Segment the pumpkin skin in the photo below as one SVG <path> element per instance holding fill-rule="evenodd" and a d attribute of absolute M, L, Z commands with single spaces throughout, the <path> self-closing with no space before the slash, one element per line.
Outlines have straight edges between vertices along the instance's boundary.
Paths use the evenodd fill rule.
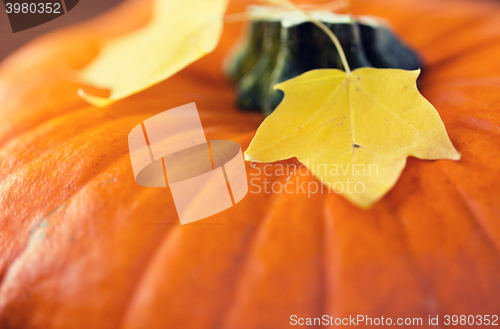
<path fill-rule="evenodd" d="M 249 194 L 239 204 L 215 216 L 181 227 L 168 189 L 143 188 L 135 183 L 128 154 L 127 135 L 133 127 L 152 115 L 195 100 L 208 139 L 233 139 L 246 148 L 263 118 L 258 114 L 239 111 L 234 105 L 235 92 L 221 74 L 221 60 L 239 33 L 238 25 L 227 25 L 218 50 L 163 83 L 103 109 L 94 108 L 77 97 L 78 85 L 60 78 L 61 66 L 82 67 L 94 57 L 103 41 L 141 26 L 149 17 L 149 2 L 139 0 L 125 5 L 97 20 L 38 39 L 3 62 L 0 68 L 0 328 L 287 328 L 292 314 L 302 317 L 365 315 L 372 317 L 420 317 L 452 315 L 498 314 L 500 310 L 500 189 L 500 92 L 500 7 L 499 3 L 455 0 L 353 0 L 352 13 L 377 15 L 391 21 L 396 31 L 424 56 L 428 68 L 419 85 L 422 92 L 437 108 L 457 149 L 463 154 L 460 161 L 422 161 L 411 157 L 397 185 L 370 210 L 360 210 L 336 194 Z M 229 12 L 241 12 L 248 1 L 232 1 Z M 293 175 L 301 182 L 313 182 L 312 176 Z M 264 177 L 271 181 L 285 182 L 285 176 Z"/>

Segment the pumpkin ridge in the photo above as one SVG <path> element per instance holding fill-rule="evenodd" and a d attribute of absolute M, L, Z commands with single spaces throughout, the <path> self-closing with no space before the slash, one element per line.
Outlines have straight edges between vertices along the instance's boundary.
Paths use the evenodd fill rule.
<path fill-rule="evenodd" d="M 26 248 L 26 243 L 29 239 L 29 232 L 28 233 L 28 237 L 23 240 L 24 248 L 19 245 L 8 248 L 0 257 L 0 278 L 3 278 L 6 273 L 15 260 L 23 253 Z M 86 180 L 81 183 L 81 186 L 73 191 L 61 200 L 61 202 L 66 202 L 79 192 L 79 191 L 90 183 L 100 175 L 92 175 Z M 102 174 L 110 168 L 114 164 L 122 158 L 128 157 L 128 153 L 126 152 L 119 155 L 114 161 L 110 161 L 106 166 L 101 167 L 98 173 Z M 30 226 L 29 230 L 34 226 L 33 223 L 38 221 L 34 218 L 29 219 L 29 216 L 22 219 L 24 226 Z M 13 219 L 12 209 L 9 214 L 2 216 L 4 221 L 10 217 L 12 221 Z M 8 180 L 3 180 L 0 184 L 2 185 Z M 43 217 L 47 217 L 51 210 Z M 72 183 L 68 181 L 66 185 L 70 184 Z M 1 209 L 0 207 L 0 212 L 1 210 L 5 211 L 5 208 Z M 31 225 L 26 225 L 27 221 Z M 29 164 L 25 165 L 29 167 Z M 18 249 L 22 248 L 22 250 Z"/>
<path fill-rule="evenodd" d="M 434 44 L 439 43 L 444 39 L 457 34 L 457 31 L 462 31 L 472 26 L 479 26 L 484 24 L 484 18 L 494 16 L 490 13 L 485 13 L 481 12 L 481 13 L 474 17 L 470 17 L 467 19 L 462 20 L 458 23 L 452 26 L 450 26 L 448 30 L 436 36 L 432 39 L 427 40 L 427 42 L 421 45 L 421 49 L 432 47 Z M 430 63 L 429 66 L 436 63 Z"/>
<path fill-rule="evenodd" d="M 103 111 L 109 111 L 111 114 L 111 116 L 116 115 L 117 119 L 123 119 L 124 117 L 120 117 L 120 114 L 113 114 L 114 109 L 112 105 L 108 109 L 96 108 L 83 102 L 83 100 L 79 100 L 77 104 L 67 104 L 68 108 L 57 113 L 52 116 L 49 116 L 40 121 L 36 122 L 33 126 L 29 126 L 22 130 L 18 130 L 14 133 L 7 133 L 8 138 L 4 138 L 0 134 L 0 148 L 3 148 L 5 144 L 9 143 L 13 139 L 22 136 L 25 132 L 29 132 L 49 123 L 53 120 L 62 120 L 75 114 L 81 112 L 89 111 L 89 109 L 96 111 L 94 112 Z M 153 110 L 138 111 L 131 109 L 127 116 L 127 117 L 134 116 L 147 118 L 149 116 L 156 114 Z M 57 84 L 55 84 L 49 89 L 57 89 Z M 43 108 L 33 111 L 36 112 L 41 112 L 45 109 Z M 14 110 L 8 109 L 2 109 L 3 111 L 8 112 Z M 105 116 L 107 112 L 106 112 L 101 115 Z M 15 129 L 11 129 L 12 131 Z"/>
<path fill-rule="evenodd" d="M 400 215 L 395 207 L 391 207 L 391 211 L 393 214 L 395 221 L 398 225 L 399 230 L 403 235 L 402 242 L 404 245 L 410 260 L 409 264 L 415 276 L 416 283 L 422 292 L 426 300 L 439 301 L 434 303 L 424 303 L 424 307 L 426 308 L 426 314 L 440 314 L 441 308 L 435 285 L 431 278 L 427 275 L 415 256 L 410 244 L 409 237 L 407 233 L 407 226 L 404 225 L 404 218 Z"/>
<path fill-rule="evenodd" d="M 424 274 L 432 280 L 432 284 L 439 297 L 437 300 L 442 307 L 441 312 L 445 314 L 456 311 L 456 305 L 449 298 L 451 291 L 443 292 L 443 282 L 448 278 L 443 278 L 438 266 L 442 266 L 441 271 L 447 267 L 431 262 L 432 258 L 437 256 L 436 260 L 441 263 L 443 258 L 448 261 L 449 271 L 445 276 L 451 276 L 450 279 L 460 283 L 471 280 L 467 275 L 485 275 L 473 284 L 468 290 L 481 288 L 480 279 L 491 279 L 494 268 L 498 268 L 499 258 L 494 246 L 476 234 L 479 224 L 474 222 L 474 213 L 469 213 L 466 205 L 460 199 L 458 188 L 460 184 L 450 184 L 450 177 L 460 177 L 460 173 L 452 176 L 452 171 L 446 169 L 459 166 L 464 168 L 463 164 L 452 163 L 444 161 L 437 161 L 433 163 L 421 163 L 422 167 L 419 172 L 428 172 L 428 177 L 422 175 L 423 178 L 439 176 L 438 190 L 434 196 L 441 195 L 450 200 L 455 200 L 455 213 L 460 215 L 453 220 L 440 217 L 431 218 L 423 213 L 418 214 L 404 206 L 405 201 L 399 197 L 396 191 L 390 194 L 391 202 L 396 204 L 401 218 L 410 217 L 405 219 L 407 231 L 412 233 L 413 246 L 411 250 L 412 255 L 420 254 L 419 264 L 426 266 Z M 427 236 L 418 226 L 422 218 L 425 226 L 433 225 L 427 228 L 431 233 L 434 228 L 439 228 L 441 232 L 440 241 L 429 245 L 434 249 L 425 249 L 425 254 L 420 249 L 424 246 L 415 242 L 415 238 L 426 238 Z M 422 191 L 426 189 L 432 189 L 428 178 L 420 184 L 413 184 L 419 186 L 419 190 L 412 192 L 413 196 L 407 196 L 411 199 L 415 197 L 420 203 L 427 199 L 422 197 Z M 479 255 L 489 258 L 492 266 L 485 269 L 482 265 L 477 265 L 476 260 Z M 449 229 L 454 229 L 464 228 L 457 233 L 462 237 L 455 241 L 454 236 L 443 232 Z M 494 297 L 484 291 L 477 290 L 477 296 L 481 299 L 489 296 L 490 307 L 494 305 L 491 301 Z M 488 306 L 487 302 L 477 304 L 478 301 L 462 301 L 460 305 L 470 307 L 475 303 L 481 307 Z M 445 253 L 445 256 L 436 254 L 435 248 Z M 457 297 L 462 293 L 456 290 L 451 293 Z M 470 264 L 475 266 L 468 273 Z M 467 243 L 472 240 L 477 244 Z M 455 257 L 450 259 L 450 252 Z M 481 207 L 490 206 L 483 203 Z M 436 238 L 431 236 L 431 241 Z M 439 208 L 439 204 L 433 206 Z M 439 175 L 433 174 L 439 172 Z M 409 183 L 407 179 L 405 184 Z"/>
<path fill-rule="evenodd" d="M 16 133 L 14 127 L 8 130 L 0 131 L 0 149 L 3 149 L 6 145 L 19 137 Z M 40 125 L 38 124 L 32 127 L 27 127 L 18 131 L 21 134 L 28 132 L 33 128 L 36 128 Z M 43 120 L 45 121 L 39 124 L 41 125 L 45 124 L 47 120 Z"/>
<path fill-rule="evenodd" d="M 436 89 L 444 87 L 471 87 L 478 86 L 483 87 L 500 88 L 500 77 L 479 76 L 479 77 L 468 78 L 464 79 L 456 80 L 447 80 L 443 79 L 443 80 L 432 81 L 432 83 Z M 490 111 L 493 113 L 496 111 L 492 110 Z"/>
<path fill-rule="evenodd" d="M 59 113 L 53 117 L 43 118 L 45 119 L 41 121 L 32 126 L 26 127 L 23 129 L 15 131 L 14 128 L 5 131 L 1 131 L 0 134 L 0 148 L 3 148 L 6 144 L 10 142 L 14 139 L 18 137 L 19 137 L 18 134 L 22 134 L 45 124 L 52 119 L 59 117 Z M 73 106 L 71 110 L 64 112 L 67 113 L 76 110 L 81 109 L 82 105 L 81 104 Z M 44 109 L 40 109 L 36 112 L 40 112 Z M 7 108 L 6 111 L 10 111 Z"/>
<path fill-rule="evenodd" d="M 9 171 L 2 172 L 0 175 L 0 187 L 8 176 L 16 174 L 16 170 L 21 171 L 32 163 L 36 162 L 55 149 L 63 147 L 65 143 L 78 138 L 84 137 L 90 132 L 94 130 L 97 131 L 102 127 L 111 124 L 115 121 L 125 121 L 130 119 L 130 117 L 117 117 L 115 118 L 111 118 L 111 120 L 102 122 L 98 125 L 90 126 L 94 123 L 89 121 L 89 125 L 84 127 L 85 130 L 76 135 L 65 136 L 69 138 L 63 140 L 59 143 L 56 143 L 48 147 L 43 151 L 30 158 L 23 163 L 22 161 L 18 161 L 15 165 L 20 164 L 19 166 L 15 167 L 11 167 Z M 26 136 L 24 135 L 27 134 L 36 133 L 31 130 L 18 137 Z M 18 142 L 14 139 L 11 143 L 15 144 Z M 1 146 L 0 150 L 4 151 Z M 28 151 L 30 149 L 24 149 Z M 47 124 L 51 123 L 49 121 Z M 33 137 L 37 137 L 36 135 Z M 16 156 L 19 154 L 15 154 Z"/>
<path fill-rule="evenodd" d="M 446 176 L 453 184 L 455 190 L 462 200 L 462 202 L 466 207 L 469 212 L 471 220 L 481 229 L 488 240 L 491 249 L 495 251 L 497 255 L 500 259 L 500 234 L 495 232 L 489 223 L 492 221 L 479 212 L 475 211 L 471 204 L 471 201 L 476 201 L 477 197 L 473 196 L 472 194 L 468 194 L 462 189 L 457 181 L 457 178 L 449 173 L 444 163 L 437 161 L 441 164 L 439 168 L 442 174 Z M 474 130 L 480 129 L 483 133 L 492 137 L 492 135 L 498 135 L 499 131 L 495 134 L 481 127 L 475 127 L 472 130 L 466 122 L 460 122 L 469 133 L 470 136 Z M 470 166 L 469 162 L 466 164 L 462 164 L 467 170 L 474 171 Z M 469 158 L 468 150 L 463 153 L 466 160 Z M 487 170 L 487 168 L 483 168 L 480 170 Z M 484 206 L 481 205 L 481 211 Z M 473 165 L 478 167 L 478 164 Z"/>
<path fill-rule="evenodd" d="M 71 206 L 71 202 L 76 198 L 79 197 L 79 194 L 85 193 L 85 188 L 86 188 L 97 180 L 102 179 L 108 175 L 108 171 L 97 174 L 76 192 L 75 190 L 75 194 L 68 198 L 64 200 L 64 202 L 58 206 L 53 210 L 46 216 L 39 221 L 41 222 L 45 219 L 49 218 L 57 213 L 57 210 L 63 209 L 66 207 Z M 0 272 L 0 301 L 1 303 L 2 299 L 1 297 L 4 293 L 5 288 L 5 284 L 4 279 L 8 277 L 8 271 L 5 271 L 5 276 L 4 273 Z M 113 164 L 114 168 L 118 169 L 122 164 L 128 162 L 128 156 L 122 156 Z M 10 270 L 10 267 L 16 262 L 25 261 L 21 258 L 27 250 L 28 244 L 26 244 L 22 251 L 12 262 L 8 270 Z M 0 324 L 1 320 L 5 318 L 5 309 L 1 306 L 3 306 L 0 302 Z M 151 190 L 143 189 L 135 197 L 140 200 L 140 196 L 151 192 Z M 50 225 L 53 227 L 58 227 L 61 225 Z M 58 240 L 58 236 L 54 236 L 54 240 Z M 6 303 L 7 308 L 10 303 Z M 154 248 L 155 252 L 158 248 Z M 57 233 L 56 231 L 51 233 Z"/>
<path fill-rule="evenodd" d="M 117 321 L 118 325 L 117 327 L 123 329 L 130 327 L 127 323 L 134 320 L 128 319 L 134 314 L 136 301 L 140 298 L 139 294 L 141 289 L 144 285 L 148 278 L 148 275 L 152 268 L 158 260 L 157 260 L 164 244 L 170 243 L 174 234 L 179 230 L 180 226 L 172 226 L 171 228 L 163 233 L 163 237 L 159 238 L 154 247 L 152 247 L 152 251 L 145 263 L 145 265 L 137 279 L 134 283 L 128 298 L 123 305 L 121 319 Z"/>
<path fill-rule="evenodd" d="M 268 202 L 272 205 L 271 209 L 257 225 L 243 262 L 238 273 L 235 284 L 236 288 L 232 296 L 232 301 L 225 315 L 217 328 L 248 328 L 261 327 L 263 324 L 262 320 L 252 320 L 253 325 L 245 322 L 248 318 L 248 309 L 254 314 L 262 301 L 262 287 L 267 286 L 276 279 L 276 274 L 279 268 L 274 265 L 272 260 L 268 259 L 264 256 L 277 241 L 276 234 L 280 234 L 278 229 L 284 227 L 279 222 L 287 223 L 288 219 L 282 215 L 289 209 L 289 201 L 283 189 L 280 194 L 272 193 Z M 316 282 L 318 287 L 324 287 L 324 280 L 323 261 L 321 256 L 315 254 L 318 258 L 306 258 L 313 264 L 308 264 L 321 279 Z M 288 181 L 286 177 L 299 178 L 297 166 L 290 175 L 279 175 L 274 177 L 276 182 L 284 183 Z M 315 298 L 312 308 L 316 314 L 324 308 L 324 302 Z M 259 275 L 256 280 L 252 280 L 256 267 L 263 266 L 266 274 Z M 301 195 L 294 201 L 307 203 L 311 202 L 307 195 Z M 311 219 L 317 222 L 316 226 L 322 231 L 323 227 L 321 219 L 315 217 Z M 324 205 L 324 195 L 317 195 L 316 203 Z M 310 174 L 306 181 L 318 181 L 315 177 Z M 321 243 L 320 252 L 323 253 L 325 243 Z M 319 298 L 323 300 L 323 296 L 319 293 L 320 289 L 314 292 L 319 294 Z M 302 231 L 298 228 L 293 228 L 295 232 Z M 320 233 L 319 238 L 323 241 L 323 234 Z M 307 217 L 302 216 L 303 220 L 308 221 Z M 271 328 L 272 323 L 265 323 Z M 280 250 L 279 254 L 287 251 Z"/>
<path fill-rule="evenodd" d="M 144 284 L 144 282 L 147 278 L 149 272 L 154 264 L 162 249 L 162 245 L 169 242 L 171 237 L 175 232 L 175 230 L 180 228 L 180 226 L 174 226 L 165 232 L 164 232 L 163 236 L 157 243 L 155 247 L 153 247 L 153 253 L 149 257 L 136 282 L 135 281 L 134 286 L 127 300 L 124 305 L 121 319 L 118 323 L 117 328 L 124 329 L 128 328 L 127 321 L 130 313 L 133 313 L 136 299 L 140 298 L 138 297 L 139 291 Z"/>
<path fill-rule="evenodd" d="M 266 222 L 270 221 L 272 217 L 273 209 L 265 214 L 265 216 L 254 226 L 251 239 L 249 237 L 248 250 L 244 256 L 244 259 L 241 263 L 239 271 L 235 275 L 236 277 L 234 286 L 236 287 L 231 299 L 231 301 L 227 308 L 226 315 L 220 318 L 219 328 L 231 328 L 230 325 L 233 320 L 237 315 L 238 300 L 241 299 L 241 287 L 245 287 L 241 283 L 244 279 L 245 272 L 248 271 L 248 264 L 257 247 L 256 244 L 259 238 L 266 226 Z M 270 205 L 276 203 L 281 195 L 281 192 L 279 195 L 271 194 L 272 201 L 268 201 Z"/>
<path fill-rule="evenodd" d="M 462 60 L 469 55 L 473 55 L 482 50 L 487 50 L 496 46 L 500 40 L 500 33 L 495 36 L 488 39 L 483 40 L 469 47 L 463 49 L 458 53 L 448 56 L 450 57 L 443 58 L 433 63 L 427 65 L 427 69 L 430 71 L 436 69 L 438 70 L 446 66 L 453 65 L 455 60 Z"/>
<path fill-rule="evenodd" d="M 238 301 L 240 293 L 241 282 L 244 281 L 244 273 L 247 269 L 249 260 L 255 248 L 255 242 L 258 237 L 260 232 L 265 226 L 265 222 L 272 216 L 268 212 L 254 228 L 252 234 L 253 236 L 248 244 L 249 246 L 248 250 L 245 255 L 237 275 L 239 277 L 235 281 L 235 286 L 236 288 L 231 299 L 231 302 L 227 310 L 226 314 L 220 321 L 219 328 L 230 328 L 229 324 L 233 321 L 232 318 L 236 316 L 234 314 L 237 309 Z M 276 195 L 273 199 L 277 199 Z"/>
<path fill-rule="evenodd" d="M 495 137 L 500 135 L 500 126 L 484 117 L 464 116 L 460 118 L 457 118 L 455 122 L 453 122 L 454 128 L 447 130 L 453 132 L 456 130 L 461 129 L 467 131 L 466 135 L 472 136 L 473 133 L 479 131 L 483 134 L 490 137 Z"/>
<path fill-rule="evenodd" d="M 114 124 L 113 122 L 127 121 L 134 117 L 144 118 L 143 114 L 138 114 L 133 116 L 122 117 L 118 116 L 114 117 L 110 117 L 108 121 L 101 121 L 97 126 L 94 121 L 89 121 L 87 125 L 81 127 L 82 129 L 78 134 L 74 135 L 60 136 L 61 138 L 66 137 L 66 139 L 63 139 L 45 148 L 43 151 L 28 159 L 23 158 L 21 161 L 17 161 L 15 165 L 8 170 L 10 171 L 4 171 L 0 173 L 0 187 L 4 180 L 10 175 L 14 175 L 16 170 L 20 170 L 30 163 L 35 162 L 52 150 L 61 146 L 73 139 L 83 137 L 93 130 L 97 130 L 104 126 Z M 10 143 L 14 145 L 19 143 L 18 139 L 26 138 L 30 141 L 30 135 L 35 138 L 38 137 L 37 133 L 43 132 L 44 126 L 48 126 L 55 123 L 52 121 L 65 120 L 69 118 L 65 118 L 74 115 L 69 113 L 59 117 L 50 119 L 35 128 L 26 131 L 15 137 L 4 145 L 0 147 L 0 151 L 4 151 Z M 30 151 L 33 146 L 30 143 L 29 147 L 22 150 L 28 152 L 32 155 Z M 24 152 L 20 152 L 17 154 L 21 154 Z M 66 128 L 61 125 L 61 128 Z M 38 148 L 41 145 L 37 145 Z M 86 109 L 81 112 L 88 110 Z M 34 141 L 36 144 L 36 139 Z"/>
<path fill-rule="evenodd" d="M 384 254 L 387 258 L 383 260 L 397 266 L 389 272 L 382 267 L 374 269 L 373 278 L 364 278 L 363 285 L 371 285 L 381 279 L 380 275 L 397 275 L 395 286 L 387 287 L 387 293 L 369 297 L 375 298 L 375 304 L 367 305 L 372 312 L 382 314 L 380 309 L 392 309 L 392 315 L 396 310 L 403 311 L 397 305 L 397 300 L 401 300 L 402 292 L 397 288 L 405 288 L 408 296 L 403 299 L 406 307 L 411 306 L 411 313 L 406 315 L 425 317 L 438 306 L 426 302 L 430 296 L 435 301 L 439 300 L 433 287 L 433 283 L 421 268 L 420 264 L 412 254 L 413 250 L 410 246 L 405 227 L 402 222 L 403 218 L 385 197 L 377 206 L 377 213 L 389 214 L 390 219 L 381 219 L 377 214 L 369 216 L 367 225 L 374 227 L 382 236 L 383 240 L 391 239 L 392 249 L 397 247 L 398 251 L 392 251 L 390 255 Z M 325 218 L 327 227 L 325 233 L 330 238 L 330 243 L 337 247 L 337 251 L 331 244 L 329 249 L 330 253 L 325 255 L 325 264 L 329 278 L 336 279 L 340 283 L 327 283 L 325 294 L 328 301 L 326 314 L 332 313 L 339 307 L 334 303 L 349 293 L 345 291 L 345 277 L 352 270 L 345 260 L 349 255 L 344 256 L 345 250 L 341 241 L 331 241 L 337 239 L 336 227 L 341 226 L 352 218 L 336 215 L 331 211 L 335 203 L 330 198 L 326 205 Z M 338 316 L 357 312 L 356 306 L 349 304 L 351 308 L 343 309 Z M 338 267 L 337 274 L 330 271 L 334 267 Z M 354 294 L 360 294 L 364 291 L 355 290 Z M 388 229 L 386 222 L 393 223 Z M 360 216 L 355 216 L 354 220 L 359 221 Z M 384 279 L 378 284 L 386 284 Z M 337 287 L 344 288 L 337 292 Z M 331 253 L 338 253 L 341 255 L 335 255 Z M 405 316 L 403 313 L 397 316 Z"/>
<path fill-rule="evenodd" d="M 467 129 L 471 131 L 476 130 L 480 130 L 485 133 L 491 135 L 497 136 L 500 135 L 500 125 L 494 123 L 489 120 L 481 118 L 473 117 L 471 116 L 466 118 L 470 120 L 464 121 L 466 120 L 461 120 L 461 122 L 465 127 Z M 469 122 L 472 121 L 474 122 Z"/>
<path fill-rule="evenodd" d="M 183 229 L 179 226 L 174 226 L 172 229 L 164 233 L 164 237 L 160 239 L 154 248 L 153 254 L 148 259 L 140 277 L 134 285 L 133 292 L 131 293 L 131 297 L 124 308 L 123 316 L 120 322 L 119 328 L 126 329 L 134 325 L 128 325 L 128 321 L 132 321 L 134 324 L 134 318 L 130 319 L 131 314 L 133 314 L 136 308 L 135 304 L 137 299 L 141 297 L 136 296 L 147 278 L 148 274 L 156 264 L 156 263 L 162 261 L 158 259 L 158 255 L 163 248 L 162 246 L 169 243 L 170 237 L 175 234 L 174 230 L 178 230 Z M 250 140 L 255 132 L 255 130 L 244 133 L 236 131 L 233 137 L 226 135 L 228 134 L 223 132 L 224 138 L 228 138 L 242 145 L 249 144 Z M 232 299 L 227 301 L 227 307 L 225 307 L 219 312 L 229 312 L 234 303 Z M 245 271 L 245 261 L 236 269 L 239 272 Z M 211 136 L 209 132 L 206 138 L 218 138 L 218 136 Z M 234 287 L 238 287 L 238 280 L 237 278 L 233 284 Z M 258 224 L 256 224 L 252 231 L 258 231 Z M 210 125 L 204 125 L 205 131 L 209 130 Z M 217 327 L 221 327 L 222 320 L 214 326 Z M 224 314 L 222 314 L 217 318 L 222 318 Z M 250 249 L 246 254 L 250 254 Z M 231 224 L 225 223 L 226 226 Z M 219 129 L 217 133 L 221 133 Z M 267 202 L 272 203 L 272 200 Z"/>
<path fill-rule="evenodd" d="M 469 212 L 471 217 L 477 226 L 484 234 L 486 236 L 491 249 L 495 251 L 498 257 L 500 258 L 500 241 L 497 239 L 495 239 L 495 233 L 488 220 L 486 217 L 477 211 L 474 210 L 471 204 L 471 201 L 476 201 L 476 198 L 471 195 L 467 195 L 457 184 L 454 184 L 457 193 L 461 198 L 464 204 L 467 208 Z M 451 180 L 454 178 L 448 176 Z M 441 170 L 445 173 L 447 171 Z M 500 238 L 498 235 L 497 238 Z"/>
<path fill-rule="evenodd" d="M 27 241 L 24 243 L 24 247 L 19 247 L 16 249 L 21 249 L 23 250 L 18 250 L 11 255 L 9 255 L 9 259 L 0 259 L 0 298 L 3 293 L 4 286 L 5 280 L 8 276 L 11 268 L 22 256 L 28 248 L 31 237 L 31 231 L 40 225 L 40 223 L 47 219 L 52 215 L 58 211 L 63 206 L 67 204 L 71 197 L 69 197 L 60 204 L 54 208 L 46 215 L 37 220 L 34 220 L 28 233 Z M 0 319 L 2 315 L 2 310 L 0 308 Z"/>
<path fill-rule="evenodd" d="M 120 328 L 135 328 L 134 325 L 136 318 L 131 319 L 131 323 L 130 326 L 127 322 L 127 319 L 131 313 L 133 313 L 135 306 L 130 306 L 129 304 L 127 311 L 127 315 L 125 316 Z M 225 313 L 232 308 L 233 300 L 232 298 L 228 298 L 225 304 L 227 306 L 221 306 L 220 310 L 217 310 L 222 313 L 214 318 L 220 319 L 223 318 Z M 257 220 L 253 220 L 256 224 L 251 226 L 247 225 L 245 230 L 244 235 L 253 235 L 256 230 L 258 225 Z M 240 265 L 236 266 L 232 270 L 230 274 L 232 277 L 234 272 L 240 272 L 244 270 L 244 265 L 245 261 L 242 261 Z M 148 267 L 156 266 L 156 263 L 162 261 L 152 257 L 148 262 L 147 268 Z M 231 287 L 234 287 L 230 290 L 237 290 L 238 286 L 238 278 L 230 283 Z M 214 328 L 219 328 L 221 321 L 219 321 L 214 324 Z M 247 246 L 250 242 L 244 242 L 245 246 L 242 250 L 248 250 Z M 252 240 L 252 238 L 246 238 L 242 237 L 241 240 Z M 160 244 L 170 243 L 164 239 Z M 157 252 L 164 247 L 160 246 L 157 250 Z M 267 200 L 263 202 L 271 203 L 272 201 Z M 232 225 L 226 222 L 222 225 Z M 179 230 L 185 230 L 181 227 L 178 227 Z M 181 237 L 180 240 L 183 240 L 187 237 Z M 248 254 L 250 252 L 244 252 L 244 254 Z M 253 229 L 249 230 L 250 226 Z M 269 207 L 263 207 L 266 209 Z M 239 258 L 239 254 L 236 256 Z M 139 312 L 141 307 L 139 306 Z"/>
<path fill-rule="evenodd" d="M 49 218 L 59 210 L 63 208 L 69 202 L 66 200 L 51 210 L 47 215 L 43 216 L 34 223 L 29 231 L 28 235 L 28 240 L 25 244 L 24 248 L 17 254 L 13 256 L 11 261 L 5 261 L 5 264 L 1 264 L 2 262 L 0 261 L 0 298 L 3 291 L 4 281 L 8 276 L 9 271 L 10 267 L 14 265 L 17 260 L 19 259 L 29 246 L 31 238 L 31 234 L 39 227 L 42 222 Z M 2 316 L 2 311 L 0 307 L 0 319 Z"/>

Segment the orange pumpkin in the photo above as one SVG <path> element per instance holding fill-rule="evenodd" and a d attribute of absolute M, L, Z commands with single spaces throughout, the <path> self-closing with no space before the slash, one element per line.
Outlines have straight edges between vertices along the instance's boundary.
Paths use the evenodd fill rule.
<path fill-rule="evenodd" d="M 92 107 L 77 97 L 77 85 L 59 77 L 63 66 L 82 67 L 92 59 L 106 39 L 133 30 L 146 22 L 150 14 L 149 2 L 135 0 L 94 21 L 45 36 L 23 48 L 0 65 L 0 328 L 260 328 L 288 328 L 291 314 L 300 318 L 328 316 L 339 317 L 357 316 L 422 318 L 425 326 L 428 316 L 461 315 L 499 314 L 500 308 L 500 117 L 500 2 L 455 0 L 354 0 L 351 9 L 354 14 L 370 14 L 387 18 L 401 36 L 424 56 L 428 68 L 420 82 L 421 91 L 436 107 L 448 130 L 451 140 L 463 156 L 459 162 L 410 160 L 395 188 L 370 210 L 360 210 L 334 193 L 317 193 L 308 197 L 304 192 L 275 194 L 251 193 L 232 209 L 196 223 L 180 227 L 169 189 L 143 188 L 135 183 L 128 153 L 127 136 L 132 128 L 150 116 L 180 105 L 196 101 L 208 139 L 232 139 L 246 148 L 262 118 L 259 114 L 241 112 L 234 106 L 234 91 L 221 74 L 221 60 L 239 33 L 239 24 L 227 25 L 219 49 L 165 82 L 104 109 Z M 248 0 L 232 1 L 229 12 L 242 12 Z M 274 174 L 268 181 L 284 182 L 288 177 Z M 300 182 L 311 182 L 313 177 L 294 174 Z"/>

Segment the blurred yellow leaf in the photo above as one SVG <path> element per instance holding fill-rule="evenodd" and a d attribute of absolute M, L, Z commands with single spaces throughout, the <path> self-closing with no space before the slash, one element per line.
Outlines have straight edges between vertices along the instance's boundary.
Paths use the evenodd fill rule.
<path fill-rule="evenodd" d="M 274 87 L 285 92 L 285 98 L 275 111 L 262 123 L 245 154 L 246 161 L 263 162 L 273 162 L 294 157 L 308 167 L 311 173 L 327 186 L 346 197 L 351 202 L 363 208 L 370 207 L 394 186 L 404 167 L 408 156 L 414 156 L 421 159 L 460 159 L 460 153 L 456 151 L 436 110 L 420 93 L 416 86 L 416 80 L 420 72 L 390 69 L 361 68 L 348 73 L 335 69 L 322 69 L 310 71 Z"/>
<path fill-rule="evenodd" d="M 89 95 L 82 90 L 79 91 L 80 96 L 95 106 L 106 106 L 116 101 L 141 91 L 166 79 L 215 49 L 221 36 L 223 27 L 223 19 L 227 6 L 228 0 L 154 0 L 153 15 L 150 22 L 144 27 L 136 31 L 110 41 L 90 64 L 78 73 L 78 79 L 83 83 L 101 89 L 107 89 L 111 90 L 110 98 L 106 98 Z"/>

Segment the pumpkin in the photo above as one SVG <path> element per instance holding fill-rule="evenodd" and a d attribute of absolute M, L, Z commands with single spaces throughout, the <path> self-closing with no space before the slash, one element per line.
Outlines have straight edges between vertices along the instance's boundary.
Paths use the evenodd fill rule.
<path fill-rule="evenodd" d="M 500 3 L 487 1 L 443 0 L 353 0 L 351 10 L 354 14 L 369 14 L 387 18 L 399 35 L 422 54 L 427 69 L 420 82 L 420 90 L 438 109 L 454 145 L 464 155 L 460 161 L 421 161 L 411 157 L 397 185 L 370 210 L 360 210 L 335 193 L 251 193 L 233 208 L 201 221 L 180 227 L 169 189 L 144 188 L 135 183 L 128 152 L 127 135 L 134 126 L 155 114 L 193 101 L 197 103 L 207 138 L 234 140 L 245 150 L 263 118 L 260 114 L 240 111 L 235 105 L 235 91 L 220 72 L 222 59 L 239 34 L 240 25 L 227 25 L 218 50 L 162 83 L 103 109 L 92 107 L 77 97 L 78 85 L 61 75 L 65 67 L 80 68 L 90 62 L 106 39 L 134 30 L 146 23 L 150 14 L 150 2 L 135 0 L 93 21 L 45 36 L 29 44 L 0 65 L 0 328 L 284 328 L 290 326 L 290 317 L 311 318 L 327 315 L 339 318 L 361 315 L 370 317 L 421 318 L 426 326 L 428 317 L 451 315 L 494 315 L 500 310 L 500 153 L 500 42 Z M 265 166 L 246 163 L 249 177 L 283 184 L 289 177 L 274 172 L 276 164 L 258 173 Z M 299 174 L 300 164 L 289 160 L 293 185 L 314 182 L 313 176 Z M 248 0 L 233 0 L 228 12 L 242 12 Z"/>

